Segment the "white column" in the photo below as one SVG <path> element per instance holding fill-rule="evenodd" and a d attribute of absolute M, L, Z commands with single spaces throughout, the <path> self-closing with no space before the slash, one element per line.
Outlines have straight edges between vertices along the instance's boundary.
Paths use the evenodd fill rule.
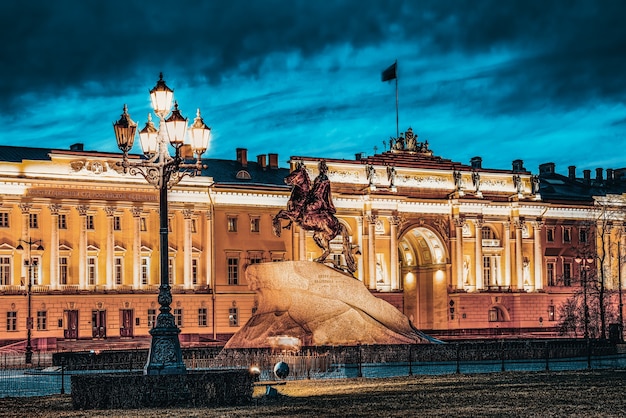
<path fill-rule="evenodd" d="M 541 241 L 541 231 L 542 223 L 539 221 L 533 223 L 534 231 L 534 262 L 535 270 L 534 268 L 535 276 L 534 280 L 535 286 L 535 290 L 539 290 L 543 289 L 543 279 L 542 275 L 543 269 L 543 259 Z"/>
<path fill-rule="evenodd" d="M 511 265 L 510 244 L 510 221 L 505 221 L 503 227 L 504 225 L 504 238 L 503 247 L 504 249 L 503 254 L 505 258 L 505 269 L 504 286 L 511 287 Z"/>
<path fill-rule="evenodd" d="M 131 210 L 134 222 L 133 247 L 133 288 L 137 289 L 141 288 L 141 221 L 142 209 L 138 207 L 133 207 Z"/>
<path fill-rule="evenodd" d="M 376 271 L 375 248 L 375 224 L 377 219 L 377 215 L 367 215 L 368 225 L 368 278 L 366 284 L 370 290 L 376 290 Z"/>
<path fill-rule="evenodd" d="M 52 215 L 51 229 L 50 244 L 49 248 L 50 250 L 50 268 L 49 272 L 50 276 L 50 287 L 53 291 L 59 289 L 58 265 L 59 257 L 59 236 L 58 232 L 59 212 L 61 208 L 61 204 L 51 204 L 49 208 Z"/>
<path fill-rule="evenodd" d="M 89 206 L 87 205 L 79 205 L 75 208 L 78 210 L 80 218 L 80 224 L 78 249 L 79 257 L 79 267 L 78 271 L 79 277 L 79 289 L 86 289 L 86 273 L 87 251 L 87 242 L 86 221 L 86 217 L 88 212 Z"/>
<path fill-rule="evenodd" d="M 206 213 L 207 229 L 206 227 L 207 232 L 205 240 L 206 244 L 204 250 L 205 255 L 206 271 L 206 285 L 214 291 L 212 277 L 213 279 L 213 216 L 212 211 L 210 208 Z"/>
<path fill-rule="evenodd" d="M 515 221 L 515 251 L 516 273 L 517 277 L 516 284 L 516 289 L 523 289 L 524 287 L 523 271 L 522 248 L 522 228 L 524 221 L 519 219 Z"/>
<path fill-rule="evenodd" d="M 482 227 L 483 223 L 482 219 L 475 219 L 475 264 L 476 286 L 476 291 L 481 290 L 485 287 L 483 280 L 483 262 L 482 239 Z"/>
<path fill-rule="evenodd" d="M 393 216 L 389 217 L 390 227 L 390 270 L 391 276 L 390 280 L 391 284 L 391 290 L 399 290 L 398 271 L 398 250 L 397 233 L 397 229 L 399 221 L 399 217 Z"/>
<path fill-rule="evenodd" d="M 193 287 L 192 279 L 191 275 L 192 255 L 192 217 L 194 213 L 192 209 L 185 209 L 182 211 L 184 219 L 184 240 L 183 247 L 184 269 L 184 289 L 192 289 Z"/>
<path fill-rule="evenodd" d="M 363 243 L 363 217 L 356 217 L 357 223 L 357 239 L 359 250 L 362 254 L 364 252 Z M 357 258 L 357 265 L 358 277 L 360 281 L 364 282 L 365 277 L 364 279 L 363 257 L 361 256 Z"/>
<path fill-rule="evenodd" d="M 31 240 L 29 229 L 29 214 L 33 204 L 27 203 L 21 203 L 19 206 L 22 212 L 22 228 L 21 239 L 25 239 L 29 241 Z M 28 274 L 29 272 L 25 265 L 26 258 L 31 254 L 31 248 L 30 244 L 24 243 L 23 247 L 29 251 L 23 251 L 20 264 L 21 278 L 20 283 L 24 286 L 28 286 L 28 283 L 31 279 Z"/>
<path fill-rule="evenodd" d="M 115 249 L 114 230 L 114 217 L 116 208 L 112 206 L 108 206 L 104 208 L 107 218 L 106 252 L 106 261 L 105 272 L 106 288 L 111 289 L 115 288 L 114 277 L 114 253 Z"/>
<path fill-rule="evenodd" d="M 464 283 L 463 281 L 464 277 L 463 254 L 463 231 L 464 219 L 460 217 L 454 217 L 456 237 L 455 254 L 455 259 L 457 279 L 456 284 L 457 289 L 464 289 Z"/>

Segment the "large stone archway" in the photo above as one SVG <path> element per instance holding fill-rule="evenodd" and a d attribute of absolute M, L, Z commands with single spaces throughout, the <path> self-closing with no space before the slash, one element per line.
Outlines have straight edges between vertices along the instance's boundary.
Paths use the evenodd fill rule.
<path fill-rule="evenodd" d="M 433 330 L 445 328 L 447 321 L 447 290 L 451 272 L 450 259 L 448 249 L 440 235 L 428 226 L 417 226 L 407 228 L 399 239 L 398 248 L 399 253 L 398 260 L 404 294 L 404 313 L 419 330 Z"/>

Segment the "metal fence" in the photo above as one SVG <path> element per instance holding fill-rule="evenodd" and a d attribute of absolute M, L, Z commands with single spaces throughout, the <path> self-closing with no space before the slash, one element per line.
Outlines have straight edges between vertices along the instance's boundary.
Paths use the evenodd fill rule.
<path fill-rule="evenodd" d="M 551 343 L 547 342 L 516 342 L 505 343 L 457 343 L 434 346 L 387 346 L 319 347 L 298 352 L 275 352 L 263 349 L 233 350 L 221 350 L 215 348 L 184 350 L 183 357 L 188 370 L 198 371 L 223 368 L 255 368 L 261 381 L 281 380 L 274 373 L 275 364 L 282 362 L 288 365 L 289 373 L 285 380 L 305 379 L 364 378 L 375 378 L 399 376 L 451 374 L 457 373 L 468 374 L 514 371 L 574 370 L 608 368 L 626 368 L 626 354 L 607 344 L 591 344 L 586 346 L 579 341 Z M 50 395 L 70 392 L 71 375 L 82 373 L 136 372 L 143 369 L 148 350 L 137 349 L 96 352 L 34 352 L 32 364 L 26 365 L 24 353 L 14 352 L 0 353 L 0 397 L 21 397 Z"/>

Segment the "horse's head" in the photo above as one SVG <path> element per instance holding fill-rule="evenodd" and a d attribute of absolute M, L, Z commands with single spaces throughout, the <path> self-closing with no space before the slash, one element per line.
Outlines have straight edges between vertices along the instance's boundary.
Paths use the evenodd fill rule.
<path fill-rule="evenodd" d="M 306 189 L 310 188 L 310 179 L 307 172 L 306 168 L 303 163 L 298 163 L 295 169 L 290 174 L 286 176 L 284 180 L 286 184 Z"/>

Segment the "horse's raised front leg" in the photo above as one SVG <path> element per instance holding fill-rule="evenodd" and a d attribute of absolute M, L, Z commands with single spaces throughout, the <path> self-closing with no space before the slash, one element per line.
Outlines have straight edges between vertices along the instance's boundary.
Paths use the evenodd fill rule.
<path fill-rule="evenodd" d="M 319 247 L 324 250 L 320 257 L 316 258 L 314 261 L 322 263 L 324 262 L 330 253 L 330 249 L 329 240 L 322 236 L 317 233 L 313 234 L 313 238 L 315 242 L 318 246 Z"/>

